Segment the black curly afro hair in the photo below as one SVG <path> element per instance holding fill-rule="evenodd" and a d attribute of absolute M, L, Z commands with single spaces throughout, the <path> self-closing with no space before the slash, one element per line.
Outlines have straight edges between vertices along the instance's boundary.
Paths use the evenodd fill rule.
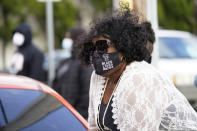
<path fill-rule="evenodd" d="M 144 31 L 146 38 L 146 40 L 150 42 L 152 44 L 154 44 L 155 40 L 155 34 L 153 28 L 152 30 L 152 26 L 150 22 L 146 21 L 142 23 L 143 29 L 144 27 Z"/>
<path fill-rule="evenodd" d="M 94 22 L 92 26 L 86 36 L 83 37 L 83 40 L 80 40 L 81 44 L 81 52 L 80 59 L 87 64 L 91 64 L 91 60 L 90 59 L 94 51 L 92 39 L 100 36 L 107 37 L 113 43 L 115 48 L 120 52 L 123 54 L 124 58 L 128 63 L 134 61 L 140 61 L 144 60 L 144 59 L 148 53 L 146 48 L 145 46 L 146 42 L 146 38 L 142 24 L 140 24 L 139 19 L 139 17 L 133 12 L 131 12 L 128 8 L 124 8 L 124 12 L 118 12 L 113 16 L 109 17 L 105 17 Z"/>

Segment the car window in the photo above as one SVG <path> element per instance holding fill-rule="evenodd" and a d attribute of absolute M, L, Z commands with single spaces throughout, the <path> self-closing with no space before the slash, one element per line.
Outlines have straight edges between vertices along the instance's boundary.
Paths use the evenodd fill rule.
<path fill-rule="evenodd" d="M 1 130 L 10 130 L 31 131 L 33 130 L 38 131 L 45 131 L 43 130 L 52 131 L 56 130 L 60 131 L 67 130 L 71 131 L 72 130 L 78 130 L 83 131 L 87 130 L 85 128 L 79 120 L 58 100 L 49 94 L 44 93 L 40 91 L 25 90 L 17 89 L 0 89 L 0 123 Z"/>
<path fill-rule="evenodd" d="M 26 107 L 30 105 L 30 103 L 34 102 L 41 94 L 41 92 L 37 91 L 28 90 L 24 90 L 8 89 L 0 89 L 0 98 L 1 104 L 5 111 L 6 116 L 9 123 L 10 122 L 14 120 L 18 115 L 19 114 L 24 110 L 25 110 Z M 3 117 L 0 117 L 0 121 L 2 121 Z M 5 126 L 5 121 L 4 124 Z M 25 98 L 27 99 L 24 99 Z"/>
<path fill-rule="evenodd" d="M 159 54 L 160 58 L 182 58 L 197 59 L 197 39 L 194 37 L 189 38 L 173 37 L 159 37 Z"/>

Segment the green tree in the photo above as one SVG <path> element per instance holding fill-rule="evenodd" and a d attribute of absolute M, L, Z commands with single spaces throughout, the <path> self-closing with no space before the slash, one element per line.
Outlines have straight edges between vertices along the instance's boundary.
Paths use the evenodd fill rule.
<path fill-rule="evenodd" d="M 16 25 L 23 20 L 23 17 L 18 17 L 20 16 L 24 16 L 24 13 L 22 9 L 22 0 L 1 0 L 0 3 L 0 10 L 2 17 L 0 27 L 0 38 L 2 39 L 3 43 L 2 55 L 3 57 L 3 68 L 5 68 L 5 47 L 8 42 L 11 38 L 12 32 Z"/>
<path fill-rule="evenodd" d="M 102 0 L 104 1 L 98 0 L 89 0 L 92 5 L 93 5 L 97 12 L 101 12 L 106 10 L 107 8 L 111 8 L 112 6 L 112 0 Z"/>
<path fill-rule="evenodd" d="M 59 48 L 60 46 L 61 41 L 62 39 L 65 35 L 66 30 L 71 27 L 74 26 L 77 19 L 78 14 L 77 11 L 77 10 L 72 4 L 69 0 L 61 0 L 63 1 L 54 3 L 54 23 L 55 29 L 56 43 L 56 47 Z"/>
<path fill-rule="evenodd" d="M 54 15 L 54 26 L 55 44 L 56 48 L 60 48 L 60 44 L 62 39 L 63 38 L 66 31 L 66 30 L 74 25 L 77 18 L 77 10 L 74 6 L 70 1 L 71 0 L 62 0 L 59 2 L 55 2 L 53 3 Z M 30 0 L 30 1 L 25 3 L 25 4 L 28 8 L 32 15 L 33 14 L 34 14 L 41 25 L 45 25 L 46 21 L 46 14 L 45 10 L 46 4 L 45 2 L 38 2 L 34 0 Z M 46 26 L 42 26 L 42 28 L 45 32 L 46 30 Z"/>
<path fill-rule="evenodd" d="M 192 0 L 158 0 L 158 7 L 159 25 L 164 28 L 169 29 L 173 29 L 182 30 L 186 31 L 193 32 L 193 33 L 197 31 L 195 18 L 194 17 L 194 1 Z"/>

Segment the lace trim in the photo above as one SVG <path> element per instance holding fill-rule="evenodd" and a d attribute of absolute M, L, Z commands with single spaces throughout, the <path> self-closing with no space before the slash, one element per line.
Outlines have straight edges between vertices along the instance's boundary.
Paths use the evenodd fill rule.
<path fill-rule="evenodd" d="M 95 103 L 97 108 L 95 110 L 95 114 L 96 118 L 95 121 L 97 124 L 97 116 L 99 112 L 98 113 L 98 108 L 101 103 L 101 101 L 102 97 L 101 99 L 103 92 L 104 94 L 103 89 L 104 91 L 105 78 L 101 76 L 98 76 L 97 74 L 97 82 L 95 83 L 99 83 L 95 86 L 97 86 L 95 91 L 97 92 L 94 93 L 95 95 L 94 94 L 95 98 Z"/>

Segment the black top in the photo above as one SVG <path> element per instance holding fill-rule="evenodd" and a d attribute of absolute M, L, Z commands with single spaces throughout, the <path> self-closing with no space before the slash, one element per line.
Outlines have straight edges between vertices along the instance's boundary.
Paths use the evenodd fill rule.
<path fill-rule="evenodd" d="M 112 110 L 112 100 L 111 98 L 109 105 L 107 109 L 107 104 L 104 104 L 102 101 L 101 103 L 99 115 L 99 124 L 97 120 L 97 123 L 100 129 L 100 130 L 104 131 L 102 130 L 109 131 L 107 130 L 116 131 L 120 131 L 117 129 L 117 125 L 115 124 L 114 123 L 114 119 L 112 117 L 112 113 L 113 115 Z M 105 128 L 106 127 L 110 128 L 108 130 L 104 129 L 104 126 L 105 124 Z M 104 122 L 103 121 L 103 120 L 104 112 L 105 114 Z M 105 110 L 107 110 L 106 113 L 105 112 Z M 104 124 L 103 126 L 103 122 Z"/>

